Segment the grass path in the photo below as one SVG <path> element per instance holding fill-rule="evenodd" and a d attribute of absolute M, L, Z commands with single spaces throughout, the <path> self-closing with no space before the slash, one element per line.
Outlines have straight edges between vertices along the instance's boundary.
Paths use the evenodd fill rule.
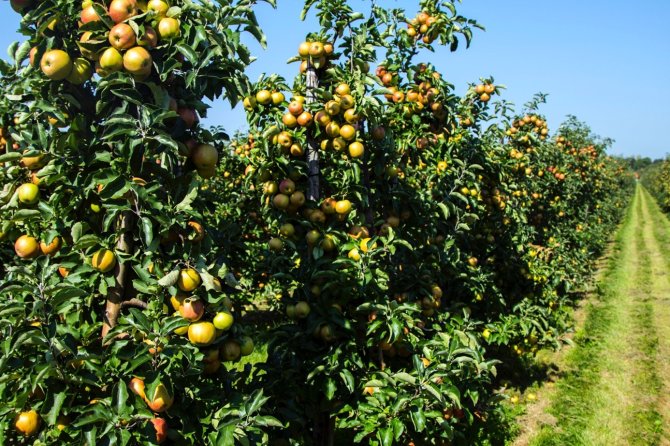
<path fill-rule="evenodd" d="M 587 303 L 585 323 L 575 335 L 576 347 L 570 351 L 565 359 L 567 370 L 566 376 L 558 382 L 547 411 L 557 420 L 555 424 L 543 426 L 527 444 L 535 446 L 606 446 L 633 446 L 670 445 L 670 222 L 662 213 L 651 196 L 640 185 L 617 237 L 613 254 L 598 284 L 598 293 Z"/>

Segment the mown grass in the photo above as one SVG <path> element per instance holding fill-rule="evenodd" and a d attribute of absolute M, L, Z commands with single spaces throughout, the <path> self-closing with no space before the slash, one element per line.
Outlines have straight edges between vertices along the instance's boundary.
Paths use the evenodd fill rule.
<path fill-rule="evenodd" d="M 558 419 L 556 426 L 544 426 L 530 444 L 537 446 L 590 445 L 651 445 L 659 442 L 659 416 L 655 402 L 661 385 L 656 370 L 658 339 L 654 327 L 654 307 L 648 296 L 654 279 L 651 275 L 651 267 L 648 250 L 658 248 L 647 245 L 644 232 L 653 230 L 653 221 L 646 216 L 646 204 L 639 189 L 615 241 L 615 251 L 600 281 L 597 295 L 588 305 L 584 327 L 575 336 L 576 347 L 568 354 L 566 361 L 569 372 L 560 382 L 548 411 Z"/>

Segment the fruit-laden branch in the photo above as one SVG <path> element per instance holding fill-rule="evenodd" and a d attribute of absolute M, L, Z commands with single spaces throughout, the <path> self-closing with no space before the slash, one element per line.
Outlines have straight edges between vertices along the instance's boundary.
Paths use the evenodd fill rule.
<path fill-rule="evenodd" d="M 129 272 L 127 262 L 118 262 L 115 271 L 115 286 L 108 290 L 106 306 L 103 321 L 102 335 L 103 339 L 111 329 L 117 325 L 121 309 L 124 304 L 125 297 Z M 132 235 L 135 219 L 132 211 L 125 211 L 122 215 L 119 224 L 119 237 L 116 246 L 116 250 L 121 253 L 130 254 L 132 250 Z"/>
<path fill-rule="evenodd" d="M 319 201 L 319 177 L 320 173 L 319 164 L 319 156 L 318 152 L 319 148 L 311 132 L 308 135 L 307 153 L 308 167 L 308 200 L 315 201 Z M 318 78 L 316 69 L 312 63 L 308 59 L 308 67 L 306 71 L 306 102 L 309 104 L 316 102 L 316 90 L 318 87 Z"/>

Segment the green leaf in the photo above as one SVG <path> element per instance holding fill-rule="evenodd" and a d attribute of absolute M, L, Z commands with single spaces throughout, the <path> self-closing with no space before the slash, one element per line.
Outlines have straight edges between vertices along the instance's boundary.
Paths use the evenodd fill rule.
<path fill-rule="evenodd" d="M 54 401 L 50 404 L 52 404 L 47 417 L 47 422 L 49 426 L 54 426 L 60 413 L 61 407 L 62 409 L 63 404 L 67 397 L 67 392 L 61 392 L 54 395 Z"/>
<path fill-rule="evenodd" d="M 410 417 L 414 426 L 414 429 L 418 432 L 423 432 L 426 426 L 426 419 L 422 407 L 413 406 L 410 411 Z"/>
<path fill-rule="evenodd" d="M 177 283 L 177 281 L 179 277 L 180 271 L 179 269 L 176 269 L 167 274 L 158 281 L 158 284 L 163 287 L 168 287 L 172 286 Z"/>

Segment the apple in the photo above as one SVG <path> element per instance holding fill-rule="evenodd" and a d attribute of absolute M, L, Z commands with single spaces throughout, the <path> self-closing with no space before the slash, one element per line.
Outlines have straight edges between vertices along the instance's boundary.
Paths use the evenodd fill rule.
<path fill-rule="evenodd" d="M 192 153 L 191 158 L 193 163 L 197 169 L 205 169 L 215 167 L 218 161 L 218 152 L 216 148 L 210 145 L 206 144 L 201 144 L 194 149 Z"/>
<path fill-rule="evenodd" d="M 220 352 L 221 356 L 224 361 L 233 361 L 238 359 L 241 355 L 241 351 L 240 344 L 236 340 L 228 339 L 221 348 Z"/>
<path fill-rule="evenodd" d="M 73 84 L 78 85 L 82 84 L 91 78 L 92 74 L 92 68 L 91 63 L 86 59 L 81 57 L 76 59 L 73 63 L 73 68 L 71 72 L 66 79 L 68 81 Z"/>
<path fill-rule="evenodd" d="M 39 191 L 38 186 L 32 183 L 24 183 L 19 187 L 17 191 L 19 203 L 30 205 L 37 203 L 39 200 Z"/>
<path fill-rule="evenodd" d="M 295 314 L 297 318 L 302 319 L 306 318 L 309 315 L 310 311 L 310 307 L 308 303 L 304 301 L 300 301 L 296 303 L 295 308 Z"/>
<path fill-rule="evenodd" d="M 139 75 L 147 74 L 151 70 L 152 62 L 152 58 L 148 51 L 144 48 L 139 46 L 130 49 L 123 55 L 123 67 L 132 74 Z"/>
<path fill-rule="evenodd" d="M 15 12 L 20 13 L 21 13 L 26 9 L 33 5 L 33 0 L 10 0 L 10 5 Z"/>
<path fill-rule="evenodd" d="M 123 68 L 124 62 L 123 56 L 121 54 L 117 49 L 110 47 L 103 51 L 99 59 L 100 68 L 109 74 L 120 70 Z"/>
<path fill-rule="evenodd" d="M 216 340 L 217 335 L 217 331 L 213 323 L 205 321 L 190 323 L 187 333 L 189 341 L 193 344 L 199 346 L 205 346 L 209 345 Z"/>
<path fill-rule="evenodd" d="M 240 347 L 240 351 L 242 356 L 246 356 L 250 355 L 253 352 L 254 348 L 254 343 L 252 339 L 250 337 L 246 336 L 242 336 L 239 340 Z"/>
<path fill-rule="evenodd" d="M 192 128 L 198 120 L 197 114 L 194 109 L 183 107 L 179 107 L 177 112 L 180 116 L 188 129 Z"/>
<path fill-rule="evenodd" d="M 186 298 L 183 302 L 179 308 L 179 312 L 182 317 L 192 322 L 198 321 L 203 315 L 205 310 L 205 306 L 201 299 L 194 298 Z"/>
<path fill-rule="evenodd" d="M 138 45 L 147 47 L 151 49 L 155 48 L 158 43 L 158 36 L 156 30 L 150 26 L 146 26 L 144 31 L 144 35 L 136 41 Z"/>
<path fill-rule="evenodd" d="M 306 200 L 304 193 L 300 191 L 296 191 L 290 195 L 290 203 L 295 206 L 299 207 L 303 206 Z"/>
<path fill-rule="evenodd" d="M 100 21 L 101 19 L 92 5 L 90 5 L 82 9 L 80 16 L 80 20 L 82 24 L 85 24 L 96 21 Z"/>
<path fill-rule="evenodd" d="M 162 40 L 171 40 L 178 37 L 180 34 L 180 24 L 178 20 L 170 17 L 163 17 L 158 24 L 158 34 Z"/>
<path fill-rule="evenodd" d="M 40 253 L 39 243 L 37 241 L 34 237 L 27 235 L 21 235 L 15 242 L 14 248 L 16 253 L 18 257 L 25 259 L 31 259 L 38 256 Z"/>
<path fill-rule="evenodd" d="M 150 420 L 151 424 L 152 424 L 156 434 L 156 443 L 160 444 L 164 442 L 167 438 L 168 425 L 166 419 L 156 417 Z"/>
<path fill-rule="evenodd" d="M 68 53 L 62 50 L 57 49 L 55 50 L 51 50 L 45 53 L 42 57 L 40 65 L 43 72 L 47 77 L 53 80 L 63 80 L 69 75 L 73 67 L 73 63 Z"/>
<path fill-rule="evenodd" d="M 281 239 L 277 238 L 272 238 L 268 243 L 268 248 L 273 251 L 278 252 L 282 250 L 284 245 L 283 241 Z"/>
<path fill-rule="evenodd" d="M 135 377 L 133 378 L 132 378 L 129 384 L 129 387 L 134 394 L 139 396 L 143 399 L 147 398 L 146 397 L 145 392 L 145 384 L 143 380 L 139 378 Z"/>
<path fill-rule="evenodd" d="M 110 44 L 115 48 L 119 50 L 123 50 L 132 48 L 136 43 L 136 35 L 131 26 L 125 23 L 116 24 L 110 31 L 108 39 Z"/>
<path fill-rule="evenodd" d="M 89 49 L 80 43 L 86 43 L 90 41 L 93 36 L 92 32 L 88 31 L 88 32 L 83 33 L 79 40 L 80 44 L 78 45 L 82 56 L 92 61 L 97 61 L 98 59 L 97 53 L 94 51 Z"/>
<path fill-rule="evenodd" d="M 276 208 L 281 209 L 285 209 L 289 206 L 290 202 L 289 196 L 281 193 L 276 195 L 273 198 L 273 203 Z"/>
<path fill-rule="evenodd" d="M 108 14 L 115 23 L 119 23 L 124 21 L 138 14 L 138 9 L 136 0 L 112 0 L 109 6 Z"/>
<path fill-rule="evenodd" d="M 159 18 L 163 18 L 166 14 L 169 9 L 169 5 L 162 0 L 150 0 L 147 4 L 147 10 L 152 12 Z"/>
<path fill-rule="evenodd" d="M 38 49 L 37 47 L 32 47 L 29 53 L 29 62 L 30 66 L 35 67 L 37 67 L 36 62 L 36 57 Z"/>
<path fill-rule="evenodd" d="M 226 311 L 222 311 L 217 313 L 213 319 L 213 323 L 216 329 L 225 331 L 230 329 L 234 322 L 234 318 L 232 314 Z"/>
<path fill-rule="evenodd" d="M 292 194 L 295 190 L 295 183 L 290 179 L 285 179 L 280 182 L 279 189 L 282 194 Z"/>
<path fill-rule="evenodd" d="M 163 383 L 159 383 L 157 386 L 151 399 L 147 398 L 145 400 L 150 409 L 155 412 L 159 413 L 167 411 L 172 405 L 174 401 L 173 397 Z"/>

